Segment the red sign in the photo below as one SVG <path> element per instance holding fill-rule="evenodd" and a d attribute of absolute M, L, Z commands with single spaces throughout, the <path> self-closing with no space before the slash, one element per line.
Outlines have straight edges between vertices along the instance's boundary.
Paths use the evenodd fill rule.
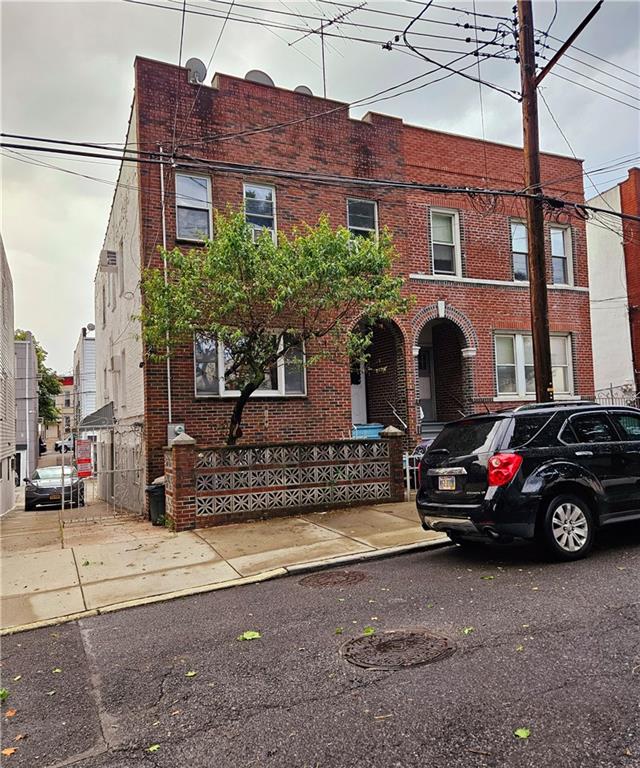
<path fill-rule="evenodd" d="M 81 439 L 77 439 L 75 443 L 75 451 L 78 474 L 79 477 L 88 477 L 93 474 L 92 461 L 92 445 L 90 440 Z"/>

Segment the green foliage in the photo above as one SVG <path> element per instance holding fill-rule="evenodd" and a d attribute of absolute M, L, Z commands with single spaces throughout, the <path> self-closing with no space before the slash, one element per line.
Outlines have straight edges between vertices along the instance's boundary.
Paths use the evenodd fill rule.
<path fill-rule="evenodd" d="M 262 634 L 258 631 L 252 630 L 247 630 L 237 637 L 236 639 L 240 641 L 249 641 L 262 638 Z"/>
<path fill-rule="evenodd" d="M 514 730 L 513 732 L 516 737 L 521 739 L 525 739 L 525 740 L 529 738 L 531 734 L 531 729 L 522 727 Z"/>
<path fill-rule="evenodd" d="M 37 359 L 38 373 L 38 383 L 39 417 L 43 419 L 45 425 L 54 424 L 58 419 L 60 414 L 55 405 L 55 396 L 59 394 L 62 390 L 60 383 L 55 372 L 46 366 L 45 362 L 48 354 L 34 336 L 32 336 Z M 25 341 L 28 337 L 28 331 L 17 329 L 15 333 L 15 340 L 20 341 Z"/>
<path fill-rule="evenodd" d="M 238 421 L 244 402 L 263 383 L 267 371 L 302 342 L 308 342 L 306 365 L 331 355 L 349 355 L 355 359 L 366 359 L 371 323 L 406 312 L 409 301 L 401 296 L 402 279 L 392 274 L 394 253 L 389 232 L 383 230 L 378 239 L 354 238 L 346 228 L 332 229 L 326 216 L 321 217 L 317 226 L 294 230 L 291 237 L 279 232 L 277 245 L 266 230 L 254 242 L 251 229 L 242 213 L 215 214 L 215 236 L 201 248 L 184 253 L 178 249 L 162 253 L 167 263 L 169 280 L 165 286 L 163 269 L 148 269 L 143 275 L 142 333 L 149 353 L 158 360 L 182 345 L 192 346 L 194 332 L 211 334 L 228 349 L 241 394 L 240 413 L 233 413 L 229 442 L 234 442 L 233 420 Z"/>

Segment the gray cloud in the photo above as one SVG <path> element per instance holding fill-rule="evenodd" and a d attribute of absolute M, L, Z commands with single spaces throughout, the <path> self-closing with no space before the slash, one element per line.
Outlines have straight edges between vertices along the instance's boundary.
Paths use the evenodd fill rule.
<path fill-rule="evenodd" d="M 134 55 L 138 54 L 174 62 L 178 55 L 180 14 L 118 2 L 36 3 L 7 1 L 0 6 L 2 17 L 2 122 L 4 131 L 78 140 L 116 142 L 123 141 L 132 97 Z M 30 327 L 50 352 L 49 363 L 61 371 L 71 368 L 72 351 L 82 325 L 93 320 L 93 277 L 106 226 L 113 186 L 4 158 L 2 162 L 2 230 L 15 285 L 17 326 Z M 545 83 L 545 96 L 577 155 L 585 159 L 587 168 L 597 167 L 610 159 L 639 151 L 638 113 L 552 76 Z M 228 23 L 211 70 L 242 76 L 251 68 L 267 69 L 278 85 L 290 88 L 304 82 L 321 94 L 318 38 L 310 38 L 293 47 L 262 27 Z M 335 38 L 327 55 L 328 90 L 331 97 L 350 102 L 430 69 L 429 65 L 403 54 Z M 477 86 L 456 76 L 421 90 L 367 108 L 401 117 L 409 123 L 478 136 L 482 133 Z M 608 1 L 577 45 L 636 72 L 639 68 L 640 3 Z M 488 139 L 516 144 L 521 142 L 520 107 L 515 101 L 484 88 L 485 132 Z M 183 57 L 197 56 L 207 62 L 223 20 L 187 15 Z M 113 183 L 118 169 L 108 161 L 83 161 L 40 155 L 36 159 Z M 593 4 L 561 0 L 552 33 L 562 38 L 570 32 Z M 514 62 L 492 61 L 482 65 L 482 77 L 509 88 L 518 88 L 518 69 Z M 541 104 L 541 137 L 543 149 L 568 154 L 567 145 Z M 555 4 L 547 0 L 535 3 L 536 25 L 543 29 L 550 21 Z M 371 7 L 417 14 L 421 7 L 410 2 L 368 3 Z M 510 15 L 512 2 L 478 2 L 478 11 Z M 637 97 L 640 91 L 590 70 L 590 74 Z M 329 6 L 296 1 L 296 10 L 331 13 Z M 590 63 L 637 83 L 637 78 L 617 72 L 601 62 L 589 58 Z M 351 17 L 354 22 L 372 22 L 369 14 L 358 12 Z M 343 27 L 345 34 L 365 35 L 365 30 Z M 289 42 L 295 33 L 276 31 Z M 623 174 L 597 177 L 605 183 Z M 470 3 L 455 2 L 456 7 L 472 8 Z M 566 60 L 567 67 L 583 68 Z M 571 55 L 587 59 L 576 50 Z M 353 110 L 356 117 L 367 110 Z"/>

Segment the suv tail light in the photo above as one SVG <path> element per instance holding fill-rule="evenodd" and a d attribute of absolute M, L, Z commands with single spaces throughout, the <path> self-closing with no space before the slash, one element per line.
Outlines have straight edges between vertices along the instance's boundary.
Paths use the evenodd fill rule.
<path fill-rule="evenodd" d="M 507 484 L 513 479 L 521 465 L 523 460 L 521 455 L 513 453 L 498 453 L 490 458 L 488 464 L 488 482 L 489 486 L 501 486 Z"/>

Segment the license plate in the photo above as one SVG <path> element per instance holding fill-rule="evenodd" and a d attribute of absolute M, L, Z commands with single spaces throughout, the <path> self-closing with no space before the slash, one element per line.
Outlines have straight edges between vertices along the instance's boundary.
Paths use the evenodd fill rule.
<path fill-rule="evenodd" d="M 456 481 L 455 476 L 439 476 L 438 481 L 438 486 L 439 490 L 448 491 L 454 491 L 456 488 Z"/>
<path fill-rule="evenodd" d="M 61 494 L 50 494 L 49 498 L 52 500 L 61 500 Z"/>

